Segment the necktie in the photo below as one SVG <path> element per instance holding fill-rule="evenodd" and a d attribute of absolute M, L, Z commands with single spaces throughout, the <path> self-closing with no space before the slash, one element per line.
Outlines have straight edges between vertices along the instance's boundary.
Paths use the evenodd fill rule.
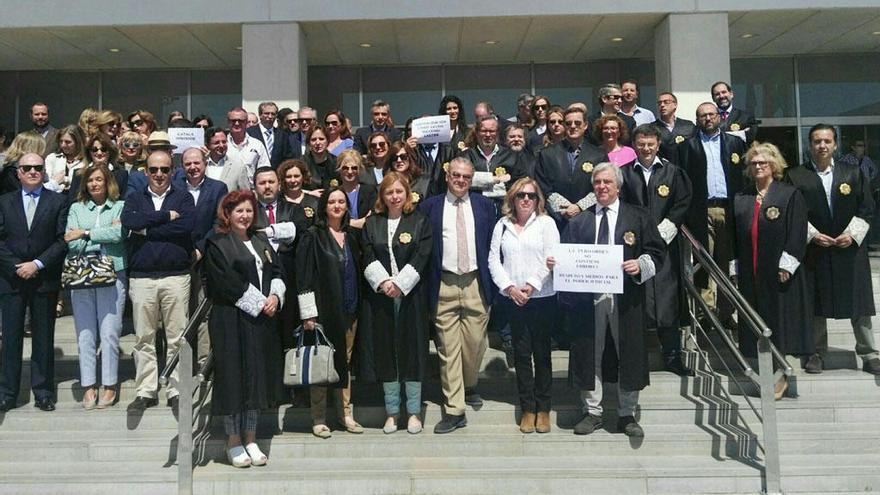
<path fill-rule="evenodd" d="M 598 231 L 597 244 L 608 244 L 609 238 L 609 227 L 607 215 L 608 211 L 607 207 L 602 207 L 600 210 L 602 217 Z"/>
<path fill-rule="evenodd" d="M 722 110 L 721 115 L 722 120 L 727 120 L 729 115 L 729 111 L 723 111 Z"/>
<path fill-rule="evenodd" d="M 268 219 L 270 225 L 274 225 L 276 223 L 274 211 L 274 205 L 271 205 L 271 204 L 266 206 Z"/>
<path fill-rule="evenodd" d="M 271 153 L 273 148 L 274 140 L 274 134 L 272 129 L 268 129 L 265 133 L 266 137 L 265 138 L 265 142 L 267 150 L 271 155 Z"/>
<path fill-rule="evenodd" d="M 32 193 L 28 193 L 27 196 L 26 219 L 29 230 L 30 230 L 34 217 L 37 205 L 36 200 L 36 196 Z"/>
<path fill-rule="evenodd" d="M 575 169 L 575 165 L 577 160 L 579 156 L 580 148 L 576 148 L 571 152 L 569 153 L 570 169 L 570 173 L 574 173 Z"/>
<path fill-rule="evenodd" d="M 468 242 L 466 225 L 463 207 L 463 200 L 460 198 L 455 201 L 456 210 L 456 226 L 457 248 L 457 264 L 460 274 L 464 274 L 469 272 L 470 265 L 468 253 Z"/>

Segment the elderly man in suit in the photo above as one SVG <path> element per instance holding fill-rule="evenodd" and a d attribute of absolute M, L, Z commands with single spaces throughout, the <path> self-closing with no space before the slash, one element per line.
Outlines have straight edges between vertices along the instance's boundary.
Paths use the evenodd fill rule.
<path fill-rule="evenodd" d="M 574 434 L 589 434 L 602 426 L 602 412 L 603 382 L 615 382 L 618 390 L 617 431 L 632 437 L 641 437 L 645 434 L 634 418 L 638 402 L 639 391 L 649 384 L 649 370 L 645 336 L 646 325 L 644 305 L 645 299 L 644 283 L 655 275 L 664 260 L 664 243 L 648 210 L 619 200 L 619 192 L 623 182 L 622 171 L 615 165 L 607 162 L 598 165 L 591 176 L 597 204 L 572 220 L 562 237 L 562 243 L 623 245 L 623 294 L 560 293 L 559 300 L 562 307 L 572 315 L 569 321 L 574 339 L 571 346 L 569 374 L 572 385 L 581 390 L 585 416 L 574 428 Z"/>
<path fill-rule="evenodd" d="M 246 133 L 264 144 L 268 153 L 271 166 L 276 169 L 284 159 L 302 157 L 301 149 L 298 142 L 292 134 L 274 126 L 278 112 L 278 106 L 273 102 L 261 102 L 258 108 L 259 124 L 246 128 Z"/>
<path fill-rule="evenodd" d="M 448 433 L 466 425 L 465 404 L 479 409 L 483 401 L 475 389 L 483 356 L 488 344 L 486 330 L 494 289 L 488 265 L 490 237 L 495 221 L 495 207 L 491 200 L 476 192 L 469 192 L 474 173 L 473 164 L 465 158 L 459 157 L 451 160 L 446 178 L 448 192 L 427 199 L 419 206 L 432 225 L 434 244 L 431 269 L 428 275 L 428 295 L 437 333 L 436 343 L 440 360 L 441 384 L 444 397 L 444 417 L 435 427 L 434 433 Z"/>
<path fill-rule="evenodd" d="M 723 132 L 736 132 L 741 131 L 744 135 L 743 139 L 750 145 L 755 139 L 758 129 L 758 122 L 750 112 L 733 106 L 734 93 L 728 83 L 723 81 L 718 81 L 712 85 L 711 90 L 712 99 L 718 108 L 720 119 L 720 127 Z"/>
<path fill-rule="evenodd" d="M 680 145 L 677 164 L 685 170 L 692 183 L 693 195 L 687 218 L 685 223 L 694 235 L 707 249 L 720 268 L 726 270 L 733 257 L 733 198 L 745 185 L 745 142 L 737 136 L 722 132 L 720 115 L 715 103 L 705 102 L 697 107 L 696 114 L 699 131 Z M 706 276 L 703 269 L 695 275 L 695 281 L 703 288 L 702 296 L 710 307 L 718 311 L 721 322 L 731 328 L 736 328 L 732 319 L 733 306 L 726 300 L 718 301 L 716 284 Z"/>
<path fill-rule="evenodd" d="M 54 341 L 55 309 L 60 286 L 61 268 L 67 248 L 64 238 L 67 215 L 67 201 L 65 197 L 42 187 L 44 165 L 43 158 L 33 152 L 20 157 L 17 173 L 21 188 L 0 197 L 0 311 L 2 315 L 2 373 L 0 377 L 0 413 L 15 408 L 20 386 L 25 313 L 30 309 L 32 317 L 31 386 L 35 398 L 34 406 L 44 411 L 54 411 Z"/>

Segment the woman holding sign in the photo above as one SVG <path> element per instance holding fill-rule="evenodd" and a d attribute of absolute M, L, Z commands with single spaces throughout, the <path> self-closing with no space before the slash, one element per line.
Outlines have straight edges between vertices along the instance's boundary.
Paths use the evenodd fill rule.
<path fill-rule="evenodd" d="M 522 413 L 519 429 L 524 433 L 546 433 L 550 431 L 550 396 L 552 380 L 550 329 L 546 318 L 556 313 L 554 288 L 547 260 L 561 239 L 555 223 L 545 212 L 544 199 L 539 187 L 533 179 L 526 177 L 516 181 L 506 195 L 502 208 L 503 217 L 495 225 L 490 246 L 489 267 L 493 280 L 504 297 L 502 304 L 507 305 L 506 311 L 509 315 L 513 341 L 515 366 Z M 534 358 L 534 374 L 531 366 Z"/>

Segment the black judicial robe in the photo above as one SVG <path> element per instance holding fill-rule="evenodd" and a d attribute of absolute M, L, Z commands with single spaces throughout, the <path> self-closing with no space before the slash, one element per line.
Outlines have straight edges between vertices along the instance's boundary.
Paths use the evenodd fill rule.
<path fill-rule="evenodd" d="M 810 243 L 807 248 L 805 267 L 810 272 L 815 293 L 815 315 L 829 318 L 844 319 L 875 314 L 870 266 L 866 241 L 859 246 L 854 241 L 849 248 L 830 247 L 826 248 Z M 843 232 L 855 216 L 870 224 L 875 209 L 869 182 L 857 166 L 836 161 L 832 174 L 831 202 L 832 208 L 828 207 L 827 197 L 821 181 L 811 163 L 787 168 L 785 180 L 801 190 L 807 205 L 809 222 L 820 232 L 835 238 Z"/>
<path fill-rule="evenodd" d="M 654 123 L 661 133 L 660 148 L 658 154 L 660 157 L 675 162 L 678 158 L 678 149 L 681 144 L 696 132 L 696 128 L 693 122 L 688 120 L 676 118 L 672 131 L 667 128 L 665 123 L 658 119 Z"/>
<path fill-rule="evenodd" d="M 474 166 L 475 172 L 489 172 L 495 175 L 500 175 L 509 174 L 512 178 L 505 184 L 508 189 L 520 178 L 526 176 L 524 165 L 521 160 L 521 154 L 498 144 L 498 151 L 492 158 L 491 164 L 487 164 L 486 160 L 480 151 L 475 148 L 465 148 L 457 156 L 467 158 Z M 447 189 L 446 184 L 446 170 L 442 166 L 437 172 L 437 178 L 435 182 L 436 187 L 435 194 L 445 193 Z M 498 168 L 503 168 L 503 174 Z"/>
<path fill-rule="evenodd" d="M 684 222 L 692 196 L 690 181 L 683 170 L 666 160 L 661 159 L 660 166 L 655 165 L 648 184 L 646 184 L 641 169 L 634 166 L 639 162 L 634 161 L 621 167 L 624 179 L 620 194 L 623 201 L 642 206 L 647 208 L 655 225 L 659 225 L 664 219 L 668 219 L 677 228 Z M 681 254 L 677 235 L 669 244 L 665 244 L 667 255 L 665 263 L 657 269 L 656 275 L 645 283 L 646 301 L 646 323 L 649 328 L 664 327 L 678 327 L 681 318 L 686 312 L 686 299 L 680 285 L 681 267 Z"/>
<path fill-rule="evenodd" d="M 322 162 L 318 162 L 311 151 L 307 151 L 302 158 L 308 168 L 310 175 L 310 182 L 302 185 L 304 190 L 313 190 L 327 187 L 330 180 L 336 176 L 336 157 L 332 155 L 329 151 L 325 153 L 326 159 Z"/>
<path fill-rule="evenodd" d="M 432 230 L 427 218 L 419 211 L 402 215 L 389 250 L 387 214 L 375 214 L 366 220 L 362 235 L 363 263 L 366 273 L 377 269 L 392 277 L 390 250 L 394 251 L 394 257 L 403 277 L 418 274 L 418 282 L 409 293 L 401 298 L 397 318 L 395 318 L 395 300 L 369 287 L 365 288 L 362 309 L 358 327 L 360 346 L 359 363 L 360 377 L 368 381 L 423 381 L 428 359 L 429 317 L 425 279 L 432 250 Z"/>
<path fill-rule="evenodd" d="M 355 309 L 354 315 L 347 315 L 344 311 L 344 288 L 343 284 L 344 266 L 340 261 L 343 252 L 327 228 L 315 226 L 308 229 L 302 236 L 297 247 L 296 259 L 297 275 L 297 289 L 301 314 L 309 302 L 313 300 L 317 311 L 316 321 L 323 326 L 325 334 L 335 348 L 334 366 L 340 378 L 334 387 L 345 387 L 348 382 L 349 367 L 346 361 L 345 333 L 349 328 L 352 316 L 357 317 L 359 310 Z M 361 253 L 358 231 L 350 228 L 345 235 L 346 243 L 350 248 L 359 285 L 362 274 Z M 362 301 L 364 288 L 358 285 L 358 299 Z M 358 338 L 356 336 L 353 358 L 357 355 Z"/>
<path fill-rule="evenodd" d="M 269 296 L 272 279 L 282 279 L 282 272 L 277 257 L 267 239 L 261 232 L 250 237 L 254 249 L 263 261 L 262 285 L 259 280 L 253 256 L 241 240 L 230 233 L 214 235 L 207 240 L 204 270 L 207 279 L 206 292 L 213 303 L 208 324 L 213 354 L 215 359 L 212 413 L 216 415 L 231 415 L 245 410 L 264 409 L 275 406 L 284 396 L 282 379 L 283 367 L 282 349 L 277 316 L 270 318 L 263 314 L 253 317 L 234 306 L 251 284 L 259 288 L 264 296 Z M 288 292 L 286 298 L 295 297 L 293 293 Z"/>
<path fill-rule="evenodd" d="M 758 214 L 757 265 L 755 270 L 752 243 L 752 224 L 754 217 L 757 191 L 754 186 L 750 186 L 735 197 L 735 247 L 738 262 L 737 277 L 739 290 L 773 332 L 771 340 L 783 354 L 808 355 L 815 351 L 812 333 L 812 294 L 809 289 L 803 265 L 799 266 L 787 282 L 781 283 L 778 276 L 780 257 L 784 251 L 802 263 L 806 253 L 807 209 L 801 193 L 791 185 L 775 181 L 769 187 Z M 746 356 L 757 357 L 757 339 L 753 331 L 741 322 L 739 328 L 739 343 L 742 351 Z"/>
<path fill-rule="evenodd" d="M 569 166 L 567 141 L 560 142 L 543 149 L 538 155 L 538 159 L 535 169 L 535 178 L 547 200 L 554 193 L 561 195 L 573 205 L 593 191 L 591 180 L 593 167 L 603 162 L 609 162 L 606 152 L 588 143 L 585 138 L 580 147 L 580 151 L 573 169 Z M 555 211 L 548 207 L 547 211 L 556 221 L 561 231 L 565 224 L 564 218 Z"/>
<path fill-rule="evenodd" d="M 621 389 L 628 391 L 640 390 L 649 384 L 648 354 L 645 341 L 646 325 L 644 285 L 636 283 L 634 277 L 624 275 L 624 292 L 614 296 L 619 318 L 619 361 L 615 363 L 610 358 L 614 353 L 606 352 L 603 358 L 603 380 L 612 383 L 617 375 Z M 569 332 L 572 337 L 569 365 L 569 383 L 579 390 L 593 390 L 595 385 L 595 330 L 594 299 L 599 295 L 588 293 L 557 292 L 560 306 L 568 314 Z M 665 256 L 664 242 L 660 236 L 648 210 L 642 207 L 621 202 L 613 239 L 615 244 L 624 246 L 624 260 L 636 259 L 645 254 L 650 256 L 657 270 L 661 269 Z M 594 205 L 584 213 L 573 218 L 562 235 L 561 243 L 595 244 L 597 226 Z M 631 234 L 635 237 L 630 245 L 625 242 L 625 234 Z"/>
<path fill-rule="evenodd" d="M 283 345 L 285 349 L 294 348 L 293 330 L 297 328 L 301 323 L 297 293 L 296 262 L 295 258 L 300 239 L 313 224 L 317 214 L 317 206 L 318 200 L 315 196 L 304 194 L 300 203 L 285 202 L 285 221 L 292 221 L 296 227 L 297 234 L 292 244 L 284 249 L 279 248 L 279 254 L 283 264 L 285 279 L 289 295 L 281 312 L 281 324 Z"/>

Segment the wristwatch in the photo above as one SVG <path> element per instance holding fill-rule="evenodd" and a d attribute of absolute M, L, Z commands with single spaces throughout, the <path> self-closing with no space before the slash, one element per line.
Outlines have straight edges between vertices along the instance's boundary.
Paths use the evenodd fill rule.
<path fill-rule="evenodd" d="M 90 238 L 90 230 L 85 230 L 84 233 L 84 237 L 86 238 Z"/>

